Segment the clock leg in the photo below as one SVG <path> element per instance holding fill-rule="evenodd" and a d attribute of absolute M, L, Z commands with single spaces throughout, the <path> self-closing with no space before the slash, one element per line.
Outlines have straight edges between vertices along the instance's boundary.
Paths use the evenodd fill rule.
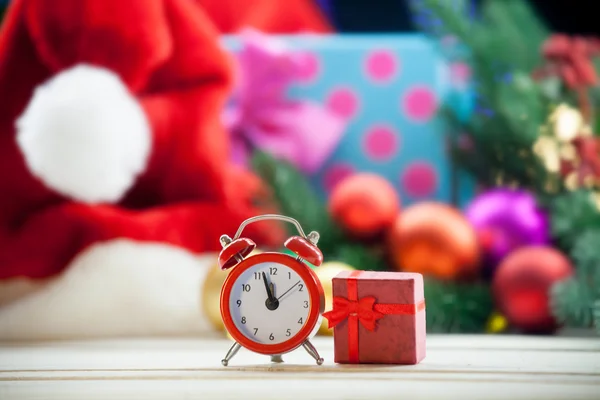
<path fill-rule="evenodd" d="M 221 362 L 223 366 L 227 366 L 229 361 L 233 358 L 240 348 L 241 346 L 240 344 L 236 342 L 232 346 L 227 353 L 225 357 Z"/>
<path fill-rule="evenodd" d="M 271 358 L 271 362 L 274 363 L 282 363 L 283 361 L 282 356 L 280 355 L 272 355 Z"/>
<path fill-rule="evenodd" d="M 302 345 L 305 349 L 316 361 L 317 365 L 322 365 L 324 360 L 321 358 L 316 349 L 310 342 L 309 340 L 306 340 Z"/>

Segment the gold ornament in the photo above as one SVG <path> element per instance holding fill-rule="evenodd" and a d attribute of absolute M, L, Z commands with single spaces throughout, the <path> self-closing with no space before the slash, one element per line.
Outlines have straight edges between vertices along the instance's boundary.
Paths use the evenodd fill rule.
<path fill-rule="evenodd" d="M 550 119 L 553 125 L 554 136 L 561 142 L 571 142 L 584 131 L 586 131 L 585 126 L 585 122 L 582 113 L 577 109 L 565 104 L 560 104 L 554 111 L 551 116 Z"/>
<path fill-rule="evenodd" d="M 577 150 L 573 144 L 569 143 L 566 143 L 561 146 L 559 151 L 560 153 L 560 159 L 568 161 L 574 161 L 578 159 L 578 157 Z"/>
<path fill-rule="evenodd" d="M 593 132 L 580 110 L 566 104 L 559 104 L 554 110 L 548 119 L 548 123 L 540 128 L 540 134 L 534 144 L 532 149 L 542 162 L 547 170 L 553 177 L 549 179 L 546 185 L 549 191 L 556 186 L 554 182 L 558 179 L 568 190 L 576 190 L 583 186 L 591 188 L 594 184 L 594 177 L 588 177 L 582 180 L 579 176 L 581 165 L 586 161 L 582 159 L 581 151 L 578 147 L 578 143 L 593 136 Z"/>
<path fill-rule="evenodd" d="M 592 199 L 595 204 L 598 211 L 600 211 L 600 191 L 597 191 L 592 193 Z"/>
<path fill-rule="evenodd" d="M 486 333 L 499 333 L 505 331 L 508 327 L 508 322 L 506 318 L 502 315 L 494 311 L 490 317 L 486 325 Z"/>
<path fill-rule="evenodd" d="M 204 282 L 201 294 L 202 296 L 202 307 L 205 314 L 215 329 L 219 331 L 224 331 L 220 310 L 220 296 L 221 288 L 228 274 L 228 270 L 226 271 L 221 270 L 216 260 L 217 258 L 215 255 L 215 264 L 211 266 Z"/>
<path fill-rule="evenodd" d="M 345 263 L 334 261 L 323 263 L 320 267 L 316 268 L 315 271 L 324 289 L 325 301 L 325 310 L 327 311 L 332 308 L 332 279 L 339 273 L 345 271 L 352 271 L 355 269 Z M 324 317 L 317 334 L 330 336 L 333 335 L 333 329 L 328 329 L 328 322 Z"/>
<path fill-rule="evenodd" d="M 567 175 L 564 180 L 564 184 L 566 188 L 570 191 L 574 191 L 578 189 L 579 187 L 579 179 L 576 172 L 572 172 Z"/>
<path fill-rule="evenodd" d="M 210 322 L 217 331 L 225 332 L 220 310 L 220 296 L 222 286 L 230 270 L 222 271 L 217 262 L 218 254 L 215 254 L 215 262 L 210 268 L 204 281 L 201 293 L 201 305 L 205 316 L 206 315 Z M 260 253 L 260 250 L 255 250 L 248 256 Z"/>
<path fill-rule="evenodd" d="M 555 139 L 547 136 L 540 136 L 535 142 L 533 146 L 533 150 L 543 162 L 547 170 L 552 173 L 558 173 L 560 170 L 560 149 L 558 144 Z"/>

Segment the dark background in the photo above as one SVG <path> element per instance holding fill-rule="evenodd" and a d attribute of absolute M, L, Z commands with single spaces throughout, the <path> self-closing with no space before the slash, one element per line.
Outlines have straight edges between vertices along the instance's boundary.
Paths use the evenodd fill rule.
<path fill-rule="evenodd" d="M 315 0 L 322 8 L 327 10 L 330 18 L 339 30 L 343 32 L 408 32 L 418 30 L 410 10 L 410 0 Z M 551 30 L 572 34 L 593 35 L 598 35 L 600 30 L 600 12 L 596 11 L 600 2 L 596 0 L 529 0 L 530 4 L 536 9 L 543 20 Z M 482 0 L 472 0 L 475 10 Z M 514 1 L 512 0 L 493 0 L 497 1 Z"/>
<path fill-rule="evenodd" d="M 313 0 L 324 10 L 339 32 L 367 33 L 372 32 L 410 32 L 420 30 L 411 11 L 410 4 L 411 0 Z M 547 25 L 552 31 L 572 34 L 591 35 L 600 35 L 600 12 L 597 11 L 600 0 L 527 0 L 536 10 Z M 0 19 L 6 6 L 11 0 L 0 0 Z M 475 11 L 484 0 L 469 0 L 472 4 Z M 491 0 L 495 1 L 516 1 L 514 0 Z M 451 2 L 455 0 L 442 0 Z"/>
<path fill-rule="evenodd" d="M 313 0 L 326 12 L 339 31 L 344 32 L 409 32 L 419 30 L 411 11 L 410 0 Z M 571 34 L 594 35 L 600 35 L 600 12 L 597 11 L 600 0 L 528 0 L 551 30 Z M 11 0 L 0 0 L 0 17 L 6 5 Z M 484 0 L 470 0 L 475 10 Z M 515 1 L 513 0 L 491 0 L 495 1 Z"/>

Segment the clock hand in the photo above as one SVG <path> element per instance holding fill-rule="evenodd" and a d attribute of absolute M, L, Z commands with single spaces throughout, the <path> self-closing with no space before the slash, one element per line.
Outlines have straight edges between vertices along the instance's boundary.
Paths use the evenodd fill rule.
<path fill-rule="evenodd" d="M 297 282 L 291 287 L 280 296 L 276 299 L 279 300 L 294 288 L 299 284 L 300 284 L 301 280 L 300 280 Z"/>
<path fill-rule="evenodd" d="M 275 290 L 274 285 L 271 281 L 269 284 L 270 291 L 274 299 L 275 295 Z"/>
<path fill-rule="evenodd" d="M 265 287 L 268 297 L 266 301 L 265 300 L 265 305 L 268 309 L 272 311 L 277 309 L 279 305 L 279 301 L 274 297 L 273 292 L 274 286 L 272 282 L 268 283 L 267 281 L 266 274 L 262 271 L 262 276 Z"/>
<path fill-rule="evenodd" d="M 268 283 L 267 280 L 265 272 L 263 270 L 262 275 L 263 281 L 267 292 L 268 298 L 268 299 L 270 302 L 274 302 L 276 299 L 273 294 L 272 289 L 272 283 Z"/>

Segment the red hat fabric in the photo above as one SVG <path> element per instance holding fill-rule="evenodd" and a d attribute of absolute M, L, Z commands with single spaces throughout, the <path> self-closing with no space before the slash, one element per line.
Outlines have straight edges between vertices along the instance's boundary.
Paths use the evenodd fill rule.
<path fill-rule="evenodd" d="M 315 1 L 307 0 L 285 0 L 283 8 L 281 0 L 256 0 L 234 1 L 210 0 L 196 0 L 207 12 L 220 32 L 227 33 L 236 33 L 245 28 L 250 27 L 265 32 L 279 34 L 288 34 L 308 32 L 319 34 L 331 33 L 333 29 L 331 25 L 324 17 L 318 8 Z"/>
<path fill-rule="evenodd" d="M 22 276 L 40 278 L 59 273 L 77 253 L 92 243 L 122 237 L 139 240 L 171 243 L 198 252 L 219 249 L 218 237 L 223 232 L 232 232 L 243 219 L 259 212 L 250 205 L 251 190 L 257 187 L 256 179 L 248 173 L 235 170 L 228 160 L 228 141 L 220 120 L 220 113 L 230 89 L 231 77 L 228 60 L 218 44 L 218 33 L 207 14 L 192 1 L 186 0 L 64 0 L 56 3 L 39 0 L 15 0 L 9 9 L 0 36 L 0 147 L 0 186 L 4 195 L 0 197 L 0 278 Z M 259 241 L 267 239 L 261 230 L 249 228 Z"/>
<path fill-rule="evenodd" d="M 229 159 L 229 141 L 220 118 L 233 82 L 229 59 L 219 44 L 219 34 L 250 26 L 270 33 L 329 32 L 328 24 L 309 1 L 289 1 L 283 10 L 279 1 L 191 0 L 72 0 L 12 0 L 0 32 L 0 260 L 0 339 L 26 339 L 151 334 L 202 333 L 212 329 L 200 309 L 200 290 L 209 267 L 216 263 L 220 234 L 233 235 L 244 218 L 271 211 L 252 205 L 265 189 L 252 173 L 234 168 Z M 278 226 L 263 223 L 248 226 L 244 232 L 261 246 L 280 245 L 284 238 Z"/>
<path fill-rule="evenodd" d="M 264 193 L 261 182 L 250 172 L 234 168 L 229 159 L 229 141 L 220 118 L 233 82 L 229 59 L 219 44 L 219 33 L 249 26 L 268 32 L 289 33 L 297 31 L 327 32 L 330 28 L 309 1 L 289 1 L 289 8 L 277 9 L 278 1 L 239 2 L 235 0 L 63 0 L 54 3 L 43 0 L 12 0 L 0 32 L 0 238 L 0 294 L 0 314 L 0 339 L 57 338 L 108 335 L 199 332 L 209 329 L 199 305 L 200 288 L 209 266 L 215 262 L 221 233 L 234 234 L 242 220 L 268 210 L 254 206 L 254 198 Z M 278 226 L 263 223 L 248 226 L 244 233 L 263 246 L 281 245 L 282 233 Z"/>

